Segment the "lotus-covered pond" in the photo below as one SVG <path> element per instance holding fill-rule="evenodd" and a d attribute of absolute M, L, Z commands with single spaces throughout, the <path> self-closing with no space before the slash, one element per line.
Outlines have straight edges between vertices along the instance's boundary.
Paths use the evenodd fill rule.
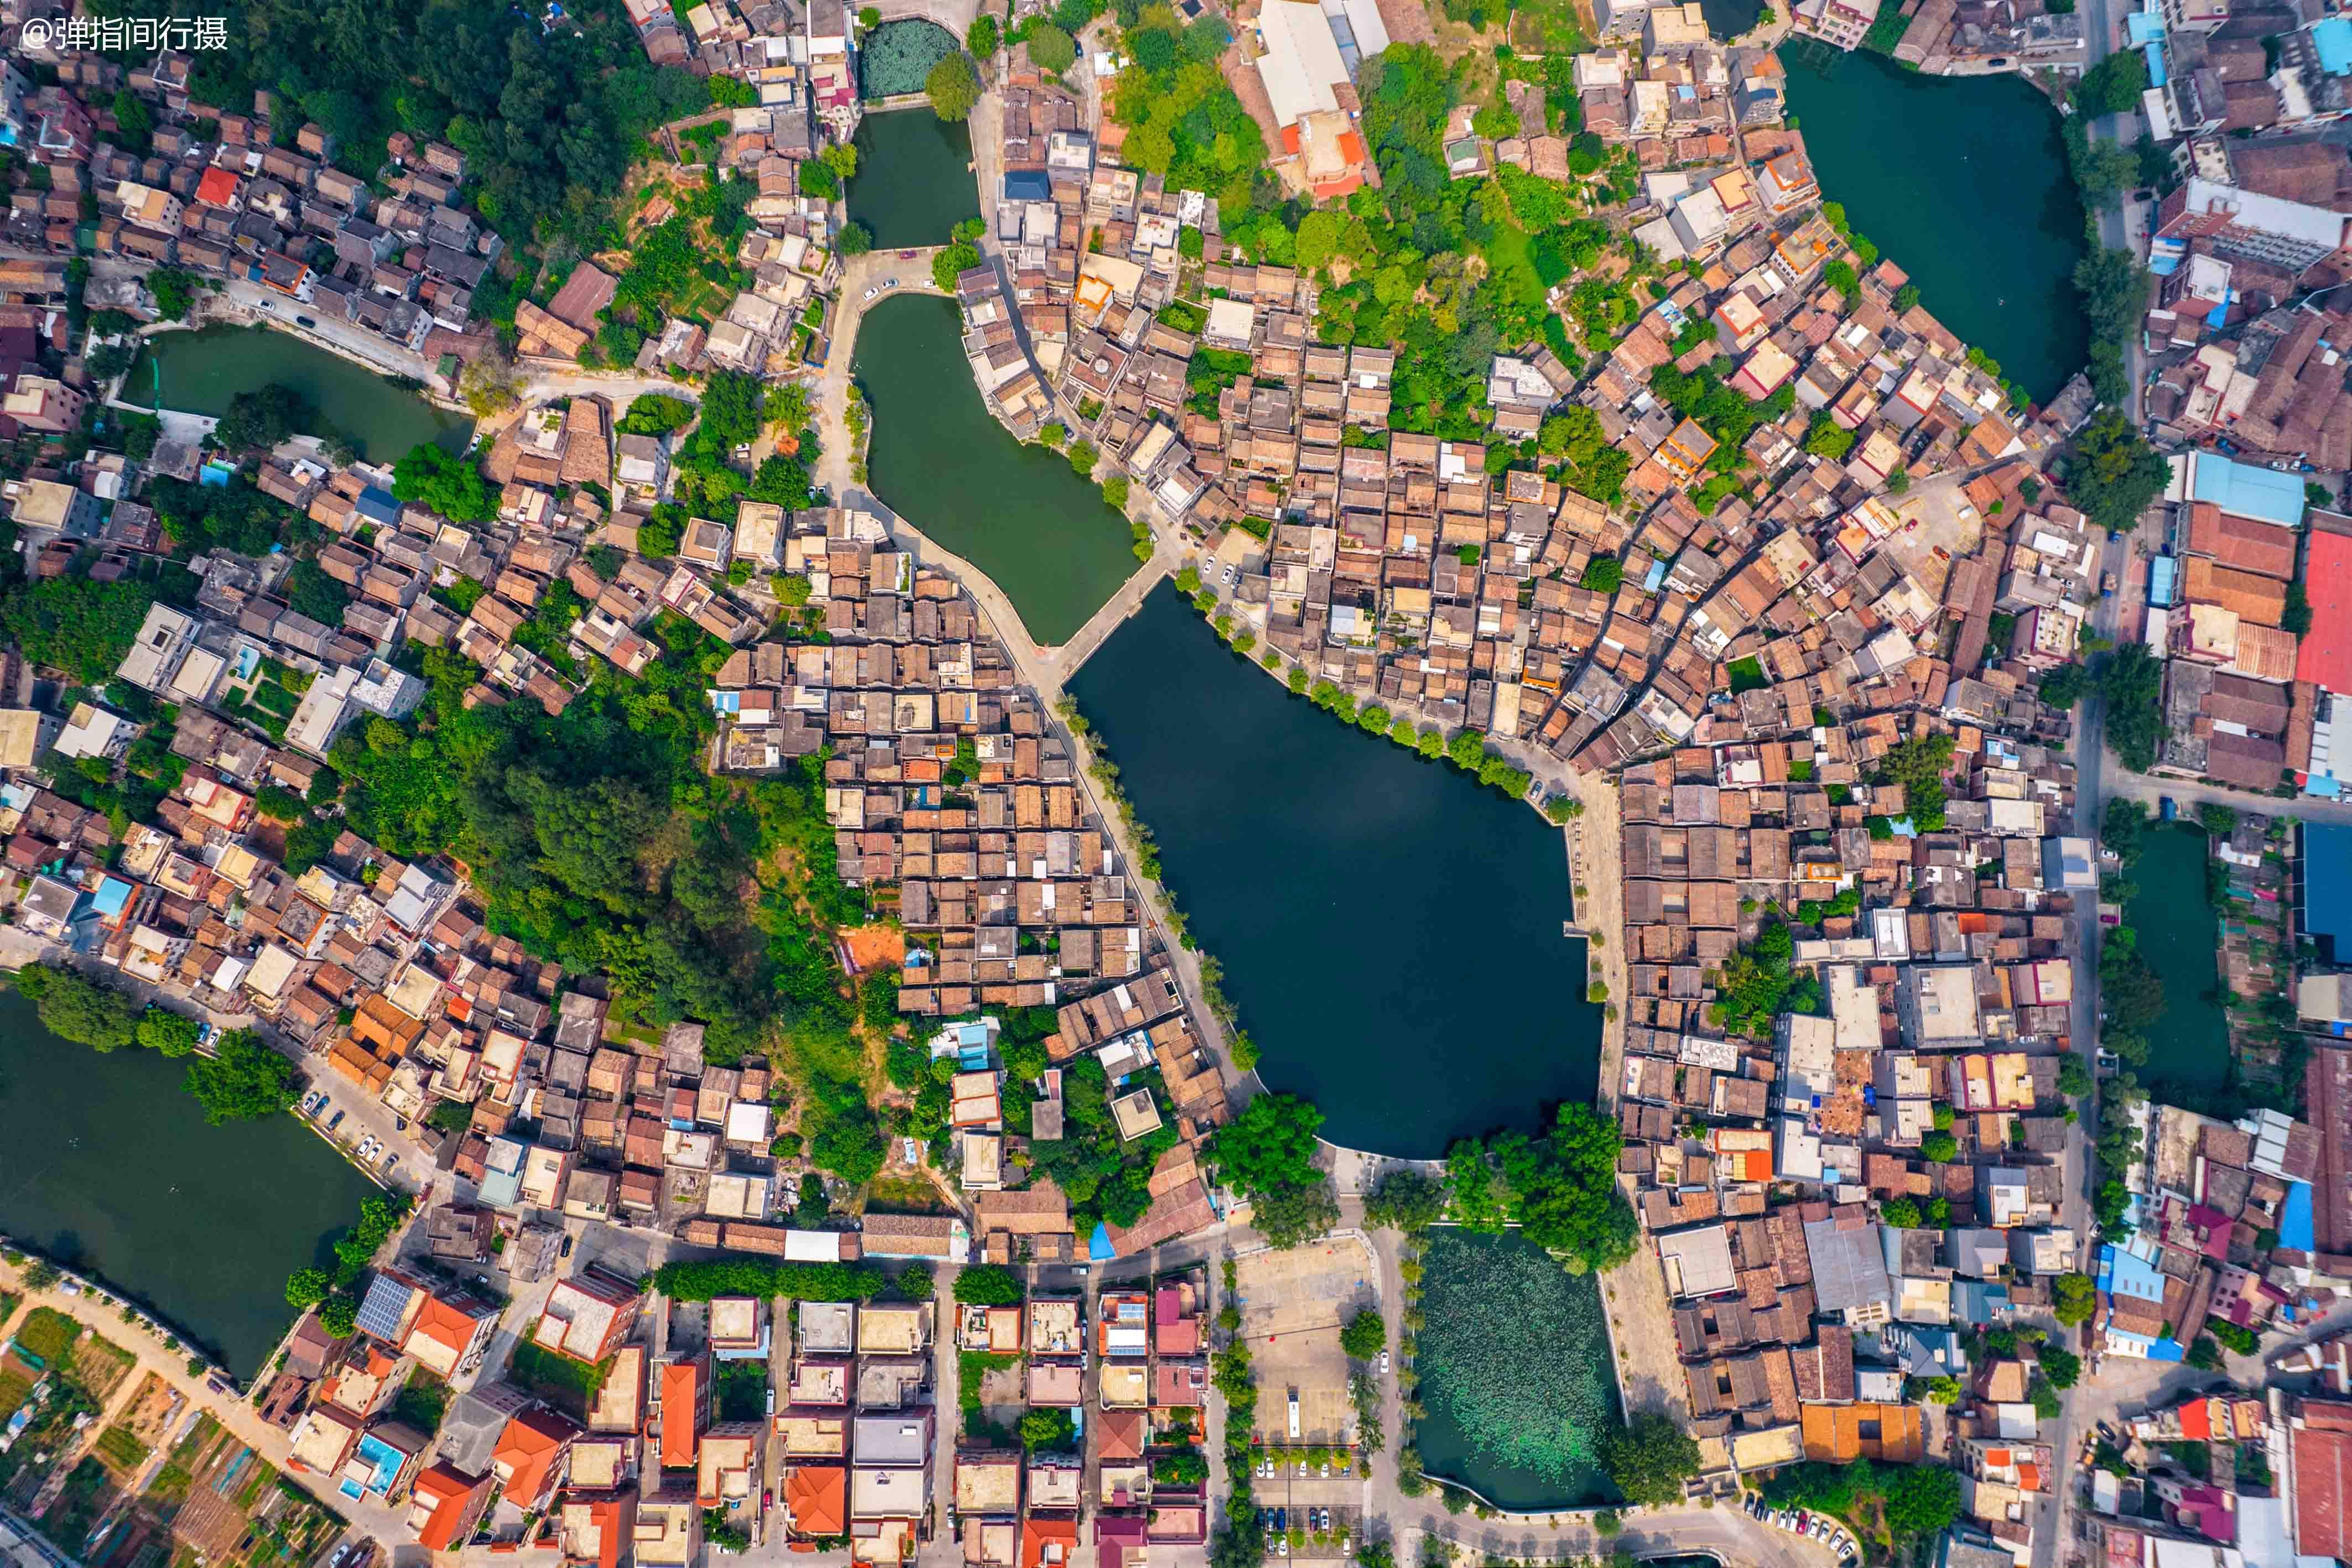
<path fill-rule="evenodd" d="M 1491 1237 L 1440 1227 L 1429 1232 L 1423 1260 L 1422 1317 L 1415 1364 L 1425 1416 L 1417 1426 L 1416 1441 L 1426 1474 L 1466 1485 L 1498 1508 L 1517 1512 L 1615 1501 L 1616 1493 L 1598 1464 L 1599 1437 L 1618 1417 L 1599 1280 L 1591 1275 L 1571 1276 L 1545 1250 L 1513 1232 Z"/>

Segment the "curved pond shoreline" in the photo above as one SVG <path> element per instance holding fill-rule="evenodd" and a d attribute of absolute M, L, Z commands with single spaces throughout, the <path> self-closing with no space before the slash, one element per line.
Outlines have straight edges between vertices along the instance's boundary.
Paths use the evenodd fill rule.
<path fill-rule="evenodd" d="M 2039 90 L 2013 75 L 1927 76 L 1864 49 L 1837 54 L 1824 64 L 1813 52 L 1784 47 L 1786 109 L 1802 135 L 1823 200 L 1843 204 L 1853 233 L 1865 235 L 1919 287 L 1922 305 L 1962 343 L 1980 348 L 2037 403 L 2047 402 L 2087 360 L 2088 323 L 2071 276 L 2086 251 L 2084 212 L 2065 156 L 2058 111 Z"/>
<path fill-rule="evenodd" d="M 295 1315 L 282 1297 L 285 1277 L 299 1267 L 331 1263 L 331 1242 L 380 1189 L 290 1115 L 214 1128 L 182 1086 L 186 1063 L 133 1049 L 101 1056 L 42 1029 L 31 1001 L 11 990 L 0 996 L 0 1229 L 79 1275 L 103 1281 L 109 1293 L 148 1306 L 240 1378 L 252 1377 Z"/>
<path fill-rule="evenodd" d="M 160 331 L 142 337 L 138 357 L 123 382 L 119 401 L 143 409 L 159 402 L 165 410 L 215 417 L 226 413 L 234 396 L 275 383 L 289 387 L 356 443 L 368 461 L 391 464 L 416 444 L 430 443 L 461 452 L 472 432 L 473 421 L 403 390 L 372 368 L 292 334 L 266 327 L 217 324 L 189 330 Z"/>
<path fill-rule="evenodd" d="M 1163 882 L 1202 949 L 1223 964 L 1224 988 L 1263 1052 L 1259 1080 L 1317 1103 L 1334 1145 L 1409 1158 L 1439 1157 L 1454 1140 L 1504 1126 L 1531 1127 L 1547 1103 L 1592 1100 L 1598 1085 L 1601 1010 L 1583 1000 L 1583 941 L 1561 936 L 1574 915 L 1563 838 L 1517 804 L 1454 768 L 1349 727 L 1276 685 L 1226 647 L 1172 590 L 1155 592 L 1068 683 L 1139 817 L 1158 840 Z"/>
<path fill-rule="evenodd" d="M 1046 647 L 1065 643 L 1139 570 L 1128 521 L 1057 450 L 1018 442 L 988 408 L 961 351 L 961 315 L 954 302 L 933 295 L 910 293 L 877 300 L 860 317 L 851 363 L 873 411 L 867 464 L 871 490 L 919 532 L 984 570 L 1016 608 L 1032 639 Z"/>

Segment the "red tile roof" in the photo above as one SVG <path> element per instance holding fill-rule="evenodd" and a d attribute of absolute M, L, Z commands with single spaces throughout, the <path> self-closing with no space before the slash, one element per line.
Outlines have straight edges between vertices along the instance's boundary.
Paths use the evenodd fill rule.
<path fill-rule="evenodd" d="M 2307 1426 L 2292 1433 L 2296 1503 L 2295 1550 L 2303 1555 L 2338 1558 L 2352 1556 L 2352 1531 L 2348 1531 L 2345 1504 L 2347 1489 L 2352 1489 L 2352 1432 Z M 2315 1408 L 2306 1401 L 2306 1415 Z"/>
<path fill-rule="evenodd" d="M 698 1459 L 701 1391 L 698 1363 L 689 1361 L 668 1364 L 662 1370 L 660 1396 L 663 1414 L 660 1462 L 665 1469 L 695 1469 Z"/>
<path fill-rule="evenodd" d="M 2352 595 L 2323 590 L 2309 595 L 2313 624 L 2298 647 L 2295 679 L 2318 685 L 2338 694 L 2352 694 Z M 2352 580 L 2352 538 L 2314 528 L 2309 532 L 2305 583 L 2341 584 Z"/>
<path fill-rule="evenodd" d="M 1076 1521 L 1072 1519 L 1056 1519 L 1033 1515 L 1023 1521 L 1019 1568 L 1072 1568 L 1078 1537 Z"/>
<path fill-rule="evenodd" d="M 451 1545 L 481 1482 L 457 1470 L 445 1460 L 420 1474 L 413 1488 L 415 1500 L 431 1504 L 433 1511 L 418 1532 L 418 1542 L 431 1552 L 444 1551 Z"/>

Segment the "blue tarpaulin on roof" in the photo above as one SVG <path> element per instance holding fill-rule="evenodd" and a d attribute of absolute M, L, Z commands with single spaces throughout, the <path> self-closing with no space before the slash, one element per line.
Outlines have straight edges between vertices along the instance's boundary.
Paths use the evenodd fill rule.
<path fill-rule="evenodd" d="M 1117 1254 L 1108 1230 L 1107 1225 L 1098 1221 L 1089 1240 L 1089 1258 L 1095 1261 L 1107 1261 L 1115 1258 Z"/>
<path fill-rule="evenodd" d="M 2163 38 L 2165 31 L 2161 15 L 2153 12 L 2140 11 L 2129 14 L 2126 17 L 2129 43 L 2135 47 L 2143 46 Z"/>
<path fill-rule="evenodd" d="M 2161 44 L 2150 41 L 2144 48 L 2149 82 L 2152 87 L 2160 89 L 2167 84 L 2167 69 Z"/>

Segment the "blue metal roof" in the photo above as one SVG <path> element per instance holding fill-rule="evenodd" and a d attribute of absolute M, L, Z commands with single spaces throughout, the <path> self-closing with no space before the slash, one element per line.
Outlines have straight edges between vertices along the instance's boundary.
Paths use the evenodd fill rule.
<path fill-rule="evenodd" d="M 2311 1184 L 2302 1181 L 2290 1181 L 2278 1228 L 2278 1246 L 2308 1252 L 2315 1249 L 2314 1202 Z"/>
<path fill-rule="evenodd" d="M 2332 75 L 2352 74 L 2352 19 L 2339 15 L 2330 16 L 2314 24 L 2309 28 L 2323 72 Z"/>
<path fill-rule="evenodd" d="M 2146 11 L 2129 13 L 2125 18 L 2130 45 L 2137 47 L 2162 39 L 2165 30 L 2160 14 Z"/>
<path fill-rule="evenodd" d="M 2167 82 L 2167 69 L 2163 52 L 2160 43 L 2149 42 L 2144 47 L 2148 78 L 2151 87 L 2161 89 Z"/>
<path fill-rule="evenodd" d="M 2152 559 L 2148 586 L 2148 603 L 2155 607 L 2169 607 L 2174 603 L 2179 568 L 2177 559 L 2168 556 L 2159 556 Z"/>
<path fill-rule="evenodd" d="M 1043 171 L 1018 170 L 1007 172 L 1003 177 L 1003 191 L 1008 200 L 1049 200 L 1051 196 L 1050 180 Z"/>
<path fill-rule="evenodd" d="M 2195 454 L 2192 498 L 2217 505 L 2223 512 L 2293 528 L 2302 523 L 2307 501 L 2300 476 L 2233 461 L 2210 453 Z"/>
<path fill-rule="evenodd" d="M 2159 1304 L 2164 1299 L 2163 1273 L 2153 1263 L 2111 1243 L 2102 1248 L 2097 1288 L 2109 1294 Z"/>
<path fill-rule="evenodd" d="M 2307 823 L 2303 827 L 2305 855 L 2304 928 L 2311 935 L 2333 939 L 2339 960 L 2352 954 L 2352 826 L 2328 823 Z"/>
<path fill-rule="evenodd" d="M 397 522 L 401 513 L 401 504 L 392 493 L 379 486 L 369 486 L 353 500 L 354 510 L 373 522 L 386 524 Z"/>

